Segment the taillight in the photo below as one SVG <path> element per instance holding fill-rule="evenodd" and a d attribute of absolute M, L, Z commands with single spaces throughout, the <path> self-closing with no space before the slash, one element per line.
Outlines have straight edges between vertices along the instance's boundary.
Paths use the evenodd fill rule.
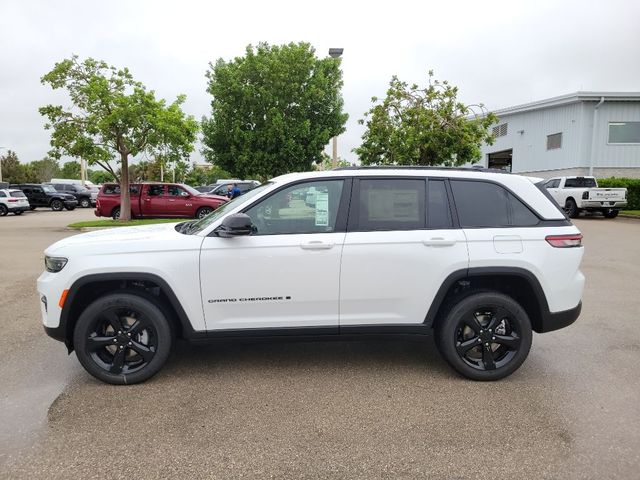
<path fill-rule="evenodd" d="M 16 198 L 10 198 L 9 197 L 8 202 L 18 202 L 18 199 Z"/>
<path fill-rule="evenodd" d="M 585 200 L 589 198 L 589 191 L 587 190 L 588 191 L 584 191 L 582 195 L 582 199 Z"/>
<path fill-rule="evenodd" d="M 556 248 L 561 248 L 580 247 L 582 242 L 583 234 L 569 234 L 567 235 L 550 235 L 545 237 L 545 240 L 552 246 Z"/>

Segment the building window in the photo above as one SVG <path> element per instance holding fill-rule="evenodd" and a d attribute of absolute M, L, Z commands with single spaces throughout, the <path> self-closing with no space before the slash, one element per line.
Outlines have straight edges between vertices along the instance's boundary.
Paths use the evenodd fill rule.
<path fill-rule="evenodd" d="M 562 147 L 562 133 L 560 132 L 561 133 L 552 134 L 547 136 L 547 150 L 558 149 Z"/>
<path fill-rule="evenodd" d="M 613 144 L 640 144 L 640 122 L 611 122 L 609 125 L 608 143 Z"/>
<path fill-rule="evenodd" d="M 508 123 L 504 123 L 494 127 L 492 131 L 494 137 L 498 137 L 505 136 L 507 135 Z"/>

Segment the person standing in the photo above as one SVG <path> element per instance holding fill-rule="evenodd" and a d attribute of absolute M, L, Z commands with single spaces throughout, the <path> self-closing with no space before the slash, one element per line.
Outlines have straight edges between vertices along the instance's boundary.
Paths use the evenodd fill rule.
<path fill-rule="evenodd" d="M 229 199 L 233 199 L 241 195 L 241 191 L 235 182 L 232 186 L 230 183 L 228 190 L 227 197 L 228 195 Z"/>

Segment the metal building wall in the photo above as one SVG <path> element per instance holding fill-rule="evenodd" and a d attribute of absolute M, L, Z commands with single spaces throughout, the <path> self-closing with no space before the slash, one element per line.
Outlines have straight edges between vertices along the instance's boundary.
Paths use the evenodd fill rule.
<path fill-rule="evenodd" d="M 640 145 L 630 145 L 608 144 L 608 128 L 609 122 L 640 121 L 640 102 L 606 102 L 599 108 L 600 110 L 594 131 L 595 139 L 595 146 L 593 158 L 594 167 L 640 167 Z M 592 112 L 595 105 L 589 105 Z M 594 118 L 591 112 L 590 119 Z"/>

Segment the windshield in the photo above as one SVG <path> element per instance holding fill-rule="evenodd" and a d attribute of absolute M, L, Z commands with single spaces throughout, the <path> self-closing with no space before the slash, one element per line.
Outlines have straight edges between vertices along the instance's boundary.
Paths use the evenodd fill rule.
<path fill-rule="evenodd" d="M 56 189 L 53 186 L 49 185 L 42 185 L 42 188 L 44 192 L 51 193 L 57 193 Z"/>
<path fill-rule="evenodd" d="M 201 192 L 188 185 L 184 184 L 179 185 L 186 190 L 190 195 L 195 196 L 201 195 Z"/>
<path fill-rule="evenodd" d="M 212 213 L 205 217 L 189 225 L 188 229 L 183 233 L 190 234 L 195 234 L 200 232 L 220 218 L 227 212 L 246 202 L 255 196 L 259 194 L 272 185 L 271 183 L 265 183 L 264 185 L 252 190 L 241 196 L 239 196 L 219 207 Z"/>

